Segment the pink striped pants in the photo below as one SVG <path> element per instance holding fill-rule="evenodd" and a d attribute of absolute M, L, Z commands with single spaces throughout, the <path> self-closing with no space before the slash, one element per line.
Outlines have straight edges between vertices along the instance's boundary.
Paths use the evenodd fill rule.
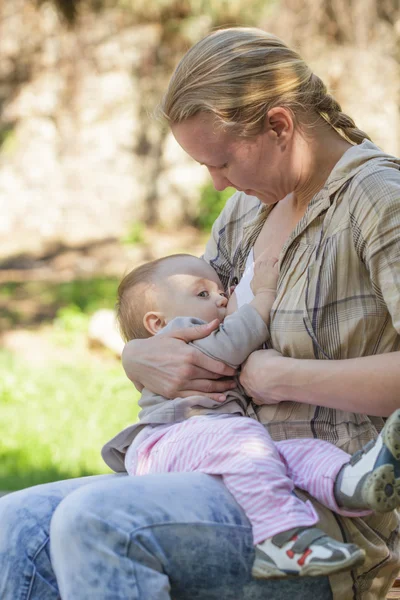
<path fill-rule="evenodd" d="M 370 511 L 346 511 L 338 507 L 333 492 L 335 479 L 342 465 L 349 461 L 349 455 L 330 443 L 315 439 L 296 439 L 273 442 L 265 428 L 258 422 L 250 418 L 221 415 L 194 417 L 161 430 L 157 430 L 139 445 L 128 469 L 129 475 L 138 475 L 197 471 L 222 477 L 225 485 L 245 512 L 252 525 L 255 544 L 295 526 L 311 526 L 318 522 L 318 516 L 310 501 L 304 502 L 292 493 L 295 486 L 303 489 L 334 512 L 346 516 L 366 516 Z"/>

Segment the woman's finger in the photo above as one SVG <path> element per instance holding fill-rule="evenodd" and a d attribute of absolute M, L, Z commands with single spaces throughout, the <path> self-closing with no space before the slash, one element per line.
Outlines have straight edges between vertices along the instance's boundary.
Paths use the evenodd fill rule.
<path fill-rule="evenodd" d="M 218 402 L 224 402 L 227 398 L 226 394 L 225 394 L 221 392 L 211 393 L 207 393 L 201 392 L 194 390 L 186 390 L 180 394 L 180 397 L 185 398 L 192 396 L 202 396 L 206 398 L 211 399 Z"/>
<path fill-rule="evenodd" d="M 203 379 L 212 380 L 217 380 L 223 377 L 227 377 L 231 378 L 234 374 L 234 370 L 232 369 L 233 372 L 227 375 L 223 375 L 200 367 L 192 366 L 191 376 L 193 377 L 193 380 L 205 380 Z M 231 381 L 231 379 L 228 380 Z"/>
<path fill-rule="evenodd" d="M 190 380 L 189 385 L 194 394 L 199 394 L 209 396 L 212 394 L 218 394 L 226 392 L 238 386 L 234 380 L 229 378 L 230 379 L 219 379 L 215 380 L 205 379 L 198 379 Z M 183 389 L 181 396 L 187 397 L 189 394 L 187 389 Z"/>

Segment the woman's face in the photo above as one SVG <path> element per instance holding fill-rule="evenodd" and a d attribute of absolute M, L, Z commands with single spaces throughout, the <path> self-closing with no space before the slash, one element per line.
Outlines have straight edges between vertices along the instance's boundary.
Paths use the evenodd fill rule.
<path fill-rule="evenodd" d="M 264 204 L 272 204 L 282 199 L 294 189 L 290 180 L 290 158 L 289 145 L 282 143 L 280 136 L 273 128 L 266 126 L 263 132 L 252 138 L 242 138 L 221 130 L 213 116 L 206 114 L 200 114 L 172 126 L 172 133 L 179 144 L 193 159 L 207 167 L 213 180 L 214 187 L 220 191 L 230 186 L 249 195 L 257 196 Z"/>

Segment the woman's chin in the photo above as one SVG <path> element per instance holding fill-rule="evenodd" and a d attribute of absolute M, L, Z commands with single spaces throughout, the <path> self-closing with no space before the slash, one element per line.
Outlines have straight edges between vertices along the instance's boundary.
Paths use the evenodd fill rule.
<path fill-rule="evenodd" d="M 267 194 L 251 189 L 245 189 L 243 190 L 237 190 L 239 191 L 243 191 L 246 195 L 255 197 L 259 199 L 263 204 L 267 205 L 271 205 L 275 204 L 278 200 L 275 196 L 273 198 L 271 195 Z"/>
<path fill-rule="evenodd" d="M 255 195 L 263 204 L 268 205 L 273 205 L 277 203 L 278 201 L 279 200 L 275 197 L 272 197 L 268 195 L 264 194 L 258 194 L 254 193 L 253 195 Z"/>

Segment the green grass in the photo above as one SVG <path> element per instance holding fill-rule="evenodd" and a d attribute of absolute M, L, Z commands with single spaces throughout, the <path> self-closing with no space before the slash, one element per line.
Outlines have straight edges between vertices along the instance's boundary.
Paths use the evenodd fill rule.
<path fill-rule="evenodd" d="M 91 361 L 86 364 L 63 364 L 53 361 L 45 367 L 33 366 L 2 350 L 0 359 L 0 490 L 13 490 L 58 479 L 109 472 L 100 455 L 101 445 L 121 429 L 136 420 L 138 411 L 137 400 L 139 395 L 132 384 L 128 381 L 119 362 L 110 361 L 97 364 Z"/>

